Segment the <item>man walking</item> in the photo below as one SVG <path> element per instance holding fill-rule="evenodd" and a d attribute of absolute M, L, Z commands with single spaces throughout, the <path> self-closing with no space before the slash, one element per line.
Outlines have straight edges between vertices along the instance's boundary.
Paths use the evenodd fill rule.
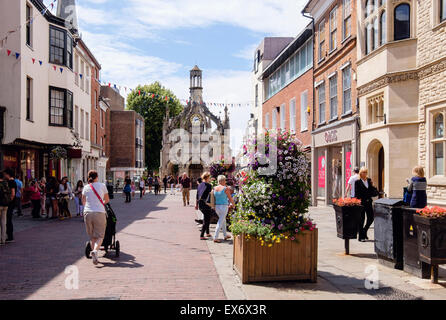
<path fill-rule="evenodd" d="M 180 178 L 180 182 L 182 190 L 183 200 L 184 206 L 191 204 L 190 203 L 190 195 L 191 181 L 189 177 L 184 172 L 182 178 Z"/>
<path fill-rule="evenodd" d="M 167 176 L 164 176 L 163 180 L 161 181 L 163 181 L 164 189 L 165 194 L 167 194 L 167 190 L 168 178 Z"/>
<path fill-rule="evenodd" d="M 17 186 L 14 177 L 14 175 L 11 169 L 6 169 L 3 173 L 5 182 L 6 181 L 8 181 L 9 188 L 11 193 L 11 200 L 9 204 L 8 203 L 7 216 L 6 229 L 7 237 L 6 242 L 14 242 L 13 231 L 13 221 L 12 223 L 13 211 L 15 206 L 15 202 L 14 200 L 16 196 Z"/>
<path fill-rule="evenodd" d="M 355 182 L 360 179 L 359 174 L 359 168 L 355 168 L 354 171 L 354 175 L 349 179 L 346 190 L 346 194 L 347 196 L 350 190 L 351 192 L 351 198 L 355 198 Z"/>
<path fill-rule="evenodd" d="M 150 175 L 148 178 L 149 193 L 152 193 L 153 181 L 153 177 Z"/>
<path fill-rule="evenodd" d="M 14 200 L 14 206 L 17 210 L 17 215 L 19 216 L 23 216 L 22 211 L 22 193 L 23 183 L 21 182 L 19 174 L 17 174 L 15 180 L 15 182 L 17 186 L 16 194 Z"/>

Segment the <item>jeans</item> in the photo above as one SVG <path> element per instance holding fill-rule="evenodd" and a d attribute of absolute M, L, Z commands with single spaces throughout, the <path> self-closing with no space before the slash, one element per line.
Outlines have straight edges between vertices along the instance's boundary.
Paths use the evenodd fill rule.
<path fill-rule="evenodd" d="M 7 240 L 11 240 L 10 241 L 14 240 L 13 233 L 13 224 L 12 220 L 13 216 L 14 204 L 10 204 L 8 207 L 7 212 L 6 230 L 7 236 Z"/>
<path fill-rule="evenodd" d="M 0 243 L 5 243 L 6 239 L 6 231 L 7 215 L 8 207 L 0 207 L 0 226 L 1 230 L 0 237 Z"/>
<path fill-rule="evenodd" d="M 74 199 L 75 199 L 76 209 L 76 214 L 78 215 L 82 215 L 83 213 L 83 208 L 84 210 L 82 203 L 82 199 L 76 196 Z"/>
<path fill-rule="evenodd" d="M 144 188 L 139 187 L 141 188 L 139 188 L 140 192 L 140 198 L 142 198 L 144 193 L 143 194 Z"/>
<path fill-rule="evenodd" d="M 182 194 L 183 196 L 183 202 L 186 207 L 186 199 L 187 201 L 187 205 L 189 205 L 190 201 L 190 188 L 183 188 Z"/>
<path fill-rule="evenodd" d="M 125 192 L 126 200 L 125 202 L 128 203 L 132 202 L 131 201 L 131 193 L 129 192 Z"/>
<path fill-rule="evenodd" d="M 38 200 L 31 200 L 33 208 L 32 209 L 32 217 L 35 218 L 40 218 L 40 212 L 41 206 L 40 199 L 36 199 Z"/>
<path fill-rule="evenodd" d="M 22 215 L 22 206 L 21 197 L 15 197 L 14 200 L 14 207 L 18 209 L 17 210 L 18 215 Z"/>
<path fill-rule="evenodd" d="M 210 222 L 213 211 L 213 210 L 209 205 L 208 206 L 204 200 L 200 200 L 199 203 L 199 208 L 202 213 L 204 218 L 203 225 L 201 232 L 201 237 L 204 237 L 205 233 L 208 234 L 210 234 L 209 230 Z"/>
<path fill-rule="evenodd" d="M 222 230 L 223 234 L 223 235 L 226 239 L 227 234 L 226 219 L 226 217 L 228 213 L 228 205 L 215 205 L 215 210 L 219 218 L 216 228 L 214 238 L 214 240 L 217 240 L 219 236 L 220 229 Z"/>

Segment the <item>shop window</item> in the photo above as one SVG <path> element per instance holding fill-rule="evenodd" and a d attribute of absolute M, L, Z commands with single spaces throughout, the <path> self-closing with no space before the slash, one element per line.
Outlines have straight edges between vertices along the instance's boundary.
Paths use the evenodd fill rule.
<path fill-rule="evenodd" d="M 384 122 L 385 118 L 384 111 L 384 97 L 383 95 L 379 95 L 374 97 L 367 100 L 367 110 L 368 114 L 367 119 L 367 124 L 369 125 Z"/>
<path fill-rule="evenodd" d="M 320 197 L 325 197 L 326 191 L 326 161 L 325 150 L 323 149 L 318 149 L 317 153 L 318 157 L 317 161 L 318 161 L 317 185 L 318 186 L 317 191 L 317 196 Z"/>
<path fill-rule="evenodd" d="M 394 15 L 394 40 L 396 41 L 410 38 L 410 5 L 408 4 L 400 4 L 395 8 Z"/>

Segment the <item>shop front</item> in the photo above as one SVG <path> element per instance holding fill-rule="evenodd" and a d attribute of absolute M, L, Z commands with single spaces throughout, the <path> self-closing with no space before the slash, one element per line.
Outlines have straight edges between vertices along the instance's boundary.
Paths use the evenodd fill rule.
<path fill-rule="evenodd" d="M 314 131 L 312 135 L 312 169 L 312 203 L 316 206 L 326 206 L 331 205 L 334 199 L 346 196 L 345 189 L 355 167 L 359 166 L 359 137 L 358 118 L 354 117 L 337 122 Z"/>

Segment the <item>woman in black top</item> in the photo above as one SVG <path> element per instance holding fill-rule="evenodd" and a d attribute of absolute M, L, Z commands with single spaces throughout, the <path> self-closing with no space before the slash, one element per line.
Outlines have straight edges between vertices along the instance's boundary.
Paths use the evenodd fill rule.
<path fill-rule="evenodd" d="M 360 179 L 355 182 L 355 197 L 361 200 L 361 203 L 364 208 L 361 214 L 359 228 L 359 241 L 364 242 L 368 240 L 367 233 L 374 220 L 373 203 L 372 197 L 378 196 L 378 191 L 373 185 L 372 180 L 368 176 L 368 169 L 363 168 L 359 171 Z M 364 227 L 365 215 L 367 215 L 367 222 Z"/>
<path fill-rule="evenodd" d="M 213 210 L 208 204 L 211 191 L 212 191 L 212 186 L 209 182 L 211 177 L 210 173 L 207 172 L 202 175 L 203 182 L 198 186 L 197 195 L 197 204 L 196 209 L 200 208 L 199 209 L 203 214 L 204 219 L 200 237 L 201 240 L 206 240 L 211 237 L 209 229 L 211 216 L 212 216 Z M 204 236 L 206 232 L 206 238 Z"/>

